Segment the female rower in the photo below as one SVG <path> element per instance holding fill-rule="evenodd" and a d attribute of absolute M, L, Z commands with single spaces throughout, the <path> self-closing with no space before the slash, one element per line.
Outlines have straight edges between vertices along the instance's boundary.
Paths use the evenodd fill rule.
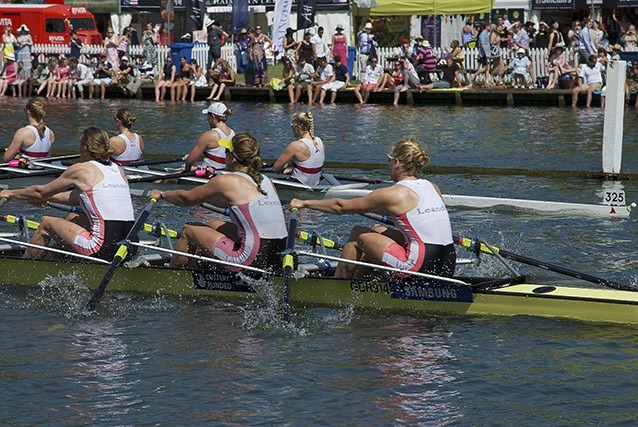
<path fill-rule="evenodd" d="M 56 217 L 44 216 L 38 228 L 31 238 L 31 243 L 44 247 L 54 240 L 57 247 L 84 255 L 97 257 L 112 261 L 120 241 L 125 238 L 134 221 L 134 213 L 128 184 L 122 170 L 115 164 L 109 160 L 112 151 L 109 145 L 109 136 L 105 130 L 95 127 L 89 127 L 83 133 L 80 139 L 80 161 L 67 168 L 59 177 L 45 185 L 36 185 L 20 189 L 4 190 L 0 192 L 0 198 L 13 198 L 24 199 L 31 203 L 42 203 L 46 201 L 52 201 L 73 206 L 80 203 L 85 215 L 72 214 L 66 219 Z M 25 258 L 44 258 L 48 252 L 43 248 L 28 248 L 25 252 Z M 72 186 L 74 190 L 66 190 Z"/>
<path fill-rule="evenodd" d="M 222 102 L 214 102 L 206 109 L 201 112 L 207 116 L 209 125 L 211 129 L 203 133 L 196 144 L 186 158 L 184 169 L 189 171 L 202 154 L 204 157 L 204 166 L 216 169 L 223 169 L 226 167 L 225 158 L 226 156 L 224 147 L 220 145 L 220 140 L 225 139 L 231 140 L 236 134 L 226 123 L 228 116 L 232 114 L 232 110 L 228 109 Z"/>
<path fill-rule="evenodd" d="M 144 142 L 141 136 L 131 131 L 131 128 L 137 119 L 128 108 L 121 108 L 116 113 L 114 117 L 116 129 L 120 134 L 110 138 L 109 143 L 113 152 L 110 159 L 119 165 L 123 165 L 139 161 L 143 158 L 144 146 Z"/>
<path fill-rule="evenodd" d="M 273 168 L 278 173 L 291 174 L 291 177 L 306 185 L 317 185 L 321 178 L 321 173 L 325 160 L 325 147 L 320 137 L 314 136 L 314 120 L 311 112 L 294 114 L 290 124 L 297 140 L 290 143 L 276 161 Z"/>
<path fill-rule="evenodd" d="M 176 246 L 177 251 L 206 256 L 213 256 L 224 261 L 263 268 L 280 265 L 279 253 L 284 250 L 287 233 L 283 210 L 278 196 L 271 181 L 265 176 L 260 174 L 261 163 L 259 142 L 249 134 L 245 133 L 236 135 L 231 139 L 222 139 L 219 144 L 228 152 L 225 159 L 226 169 L 232 173 L 215 176 L 207 183 L 190 190 L 161 191 L 153 190 L 150 194 L 151 198 L 162 199 L 179 206 L 193 206 L 207 202 L 219 207 L 230 208 L 230 222 L 214 220 L 207 224 L 197 223 L 187 223 Z M 175 255 L 170 262 L 173 267 L 196 267 L 197 263 L 182 255 Z"/>
<path fill-rule="evenodd" d="M 307 200 L 293 199 L 290 204 L 291 208 L 307 208 L 337 215 L 374 212 L 379 214 L 391 216 L 397 231 L 377 224 L 371 229 L 360 226 L 354 227 L 341 255 L 344 259 L 361 261 L 384 265 L 408 271 L 415 271 L 443 276 L 452 276 L 455 270 L 456 258 L 448 213 L 439 188 L 428 180 L 418 178 L 418 174 L 429 161 L 429 157 L 426 151 L 420 147 L 419 143 L 411 139 L 404 139 L 395 144 L 388 156 L 391 179 L 397 183 L 393 186 L 375 190 L 365 197 L 348 200 L 341 199 Z M 339 278 L 358 278 L 370 273 L 370 269 L 343 262 L 338 265 L 335 276 Z"/>
<path fill-rule="evenodd" d="M 54 132 L 47 127 L 44 122 L 45 113 L 44 104 L 39 98 L 30 98 L 24 109 L 28 125 L 19 129 L 15 134 L 9 146 L 4 153 L 4 161 L 7 162 L 17 157 L 21 157 L 27 160 L 39 160 L 48 157 L 52 149 L 55 138 Z"/>

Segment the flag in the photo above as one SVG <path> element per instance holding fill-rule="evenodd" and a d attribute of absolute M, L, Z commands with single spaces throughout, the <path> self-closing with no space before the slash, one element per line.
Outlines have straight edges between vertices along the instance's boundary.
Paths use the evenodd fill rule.
<path fill-rule="evenodd" d="M 233 0 L 232 5 L 232 33 L 235 34 L 240 33 L 242 29 L 249 29 L 249 19 L 248 0 Z"/>
<path fill-rule="evenodd" d="M 271 37 L 274 43 L 278 47 L 283 46 L 283 40 L 287 29 L 289 25 L 289 18 L 292 4 L 292 0 L 275 0 L 275 14 Z M 284 54 L 283 49 L 277 49 L 277 60 Z"/>
<path fill-rule="evenodd" d="M 314 26 L 315 22 L 316 0 L 298 0 L 297 7 L 297 29 L 300 30 L 312 27 Z"/>
<path fill-rule="evenodd" d="M 205 13 L 205 0 L 186 0 L 185 4 L 186 8 L 186 14 L 185 33 L 189 34 L 194 31 L 198 31 L 202 29 L 203 25 L 203 17 Z"/>

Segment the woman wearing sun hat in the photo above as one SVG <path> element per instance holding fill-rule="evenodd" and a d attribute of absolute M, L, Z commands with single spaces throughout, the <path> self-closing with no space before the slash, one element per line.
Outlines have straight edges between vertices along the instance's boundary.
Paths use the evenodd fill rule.
<path fill-rule="evenodd" d="M 0 97 L 4 96 L 6 91 L 10 84 L 17 80 L 18 76 L 17 75 L 18 69 L 17 64 L 15 61 L 15 55 L 12 53 L 8 53 L 4 55 L 5 64 L 0 81 Z"/>
<path fill-rule="evenodd" d="M 4 27 L 4 31 L 2 39 L 3 43 L 2 54 L 2 62 L 6 61 L 5 56 L 9 54 L 15 55 L 14 46 L 17 42 L 16 37 L 12 33 L 12 27 L 8 25 Z M 13 60 L 15 61 L 15 56 Z"/>
<path fill-rule="evenodd" d="M 33 40 L 31 36 L 30 31 L 26 24 L 22 24 L 18 29 L 17 45 L 19 48 L 17 52 L 17 61 L 21 61 L 23 65 L 23 68 L 26 74 L 27 78 L 31 76 L 32 62 L 31 50 L 33 44 Z"/>
<path fill-rule="evenodd" d="M 224 261 L 261 268 L 269 268 L 281 265 L 279 255 L 285 248 L 287 230 L 281 202 L 270 179 L 260 173 L 261 162 L 259 142 L 248 133 L 235 135 L 232 139 L 220 139 L 220 146 L 226 150 L 226 169 L 229 173 L 218 175 L 206 183 L 191 190 L 162 191 L 153 189 L 149 196 L 156 199 L 162 199 L 179 206 L 196 206 L 205 202 L 230 210 L 230 221 L 214 220 L 207 223 L 187 223 L 176 246 L 177 251 L 217 258 Z M 197 262 L 180 254 L 171 259 L 171 267 L 203 267 Z M 226 268 L 235 272 L 238 268 Z"/>
<path fill-rule="evenodd" d="M 339 56 L 344 64 L 348 64 L 348 44 L 347 37 L 343 33 L 345 27 L 341 24 L 337 24 L 335 31 L 336 31 L 332 38 L 332 50 L 331 57 Z"/>

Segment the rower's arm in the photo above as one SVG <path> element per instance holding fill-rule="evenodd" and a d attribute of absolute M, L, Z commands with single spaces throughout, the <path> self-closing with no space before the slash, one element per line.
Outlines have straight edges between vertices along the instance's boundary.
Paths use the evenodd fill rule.
<path fill-rule="evenodd" d="M 281 174 L 285 172 L 286 167 L 295 157 L 299 150 L 298 143 L 300 141 L 294 141 L 289 144 L 284 151 L 278 158 L 273 166 L 273 170 L 277 173 Z"/>
<path fill-rule="evenodd" d="M 185 170 L 190 170 L 204 152 L 209 146 L 209 143 L 212 142 L 210 135 L 209 137 L 210 132 L 205 132 L 199 139 L 196 144 L 191 151 L 187 156 L 185 160 Z"/>
<path fill-rule="evenodd" d="M 26 132 L 31 132 L 28 128 L 23 128 L 16 131 L 16 132 L 9 146 L 6 150 L 4 154 L 4 161 L 7 162 L 15 158 L 18 153 L 27 134 Z"/>
<path fill-rule="evenodd" d="M 84 165 L 80 164 L 75 164 L 66 169 L 59 177 L 47 184 L 41 185 L 34 185 L 29 187 L 18 189 L 11 189 L 0 191 L 0 197 L 9 198 L 14 198 L 26 200 L 31 203 L 38 204 L 48 200 L 58 193 L 64 192 L 70 187 L 76 185 L 83 184 L 83 174 Z"/>
<path fill-rule="evenodd" d="M 306 200 L 292 199 L 290 203 L 291 208 L 303 209 L 302 208 L 317 210 L 321 212 L 338 215 L 350 214 L 375 213 L 379 213 L 385 215 L 397 215 L 401 213 L 402 207 L 395 201 L 396 195 L 396 188 L 392 187 L 388 187 L 372 191 L 368 196 L 352 199 L 345 199 L 337 198 L 318 200 Z"/>

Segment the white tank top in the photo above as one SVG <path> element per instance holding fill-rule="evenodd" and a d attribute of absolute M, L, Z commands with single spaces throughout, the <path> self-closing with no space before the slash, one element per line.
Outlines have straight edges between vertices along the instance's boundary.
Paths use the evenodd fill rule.
<path fill-rule="evenodd" d="M 36 160 L 40 159 L 45 158 L 49 155 L 52 146 L 50 137 L 51 133 L 49 128 L 45 127 L 44 135 L 41 139 L 37 127 L 30 125 L 25 126 L 32 130 L 35 135 L 35 143 L 28 147 L 21 147 L 20 150 L 21 157 L 25 158 L 29 160 Z"/>
<path fill-rule="evenodd" d="M 113 163 L 106 165 L 96 161 L 90 161 L 90 163 L 99 169 L 104 174 L 104 179 L 91 188 L 79 193 L 80 203 L 90 222 L 93 232 L 99 234 L 100 228 L 104 226 L 104 221 L 130 221 L 134 220 L 134 212 L 128 183 L 121 176 L 119 166 Z"/>
<path fill-rule="evenodd" d="M 261 189 L 266 192 L 266 196 L 260 193 L 258 197 L 246 204 L 231 206 L 231 220 L 238 226 L 240 237 L 246 236 L 247 241 L 251 240 L 251 236 L 257 235 L 261 238 L 266 239 L 279 239 L 287 237 L 287 230 L 282 205 L 277 193 L 272 183 L 268 177 L 262 175 Z M 232 172 L 248 180 L 254 185 L 256 185 L 253 179 L 247 174 L 240 172 Z"/>
<path fill-rule="evenodd" d="M 111 157 L 111 160 L 119 164 L 125 164 L 139 161 L 142 157 L 143 153 L 140 146 L 139 139 L 139 135 L 135 133 L 132 133 L 136 136 L 134 142 L 123 133 L 117 135 L 124 140 L 125 144 L 125 149 L 123 153 Z"/>
<path fill-rule="evenodd" d="M 321 173 L 325 160 L 325 151 L 323 142 L 320 137 L 315 137 L 318 149 L 315 146 L 312 140 L 308 138 L 304 138 L 300 139 L 308 148 L 310 152 L 310 156 L 306 161 L 298 162 L 293 159 L 293 165 L 294 167 L 291 176 L 300 182 L 310 186 L 318 185 L 321 178 Z"/>
<path fill-rule="evenodd" d="M 394 222 L 398 229 L 402 231 L 408 242 L 418 239 L 427 244 L 447 245 L 453 243 L 451 226 L 447 209 L 442 199 L 437 192 L 432 183 L 424 179 L 417 180 L 401 180 L 397 184 L 402 185 L 412 190 L 419 196 L 420 200 L 416 207 L 404 214 L 394 218 Z"/>
<path fill-rule="evenodd" d="M 204 165 L 207 167 L 212 167 L 215 169 L 225 169 L 225 148 L 220 146 L 213 149 L 208 149 L 203 153 L 204 157 Z M 235 132 L 231 129 L 229 134 L 225 134 L 220 128 L 214 128 L 210 130 L 217 132 L 221 139 L 231 139 L 235 136 Z"/>

